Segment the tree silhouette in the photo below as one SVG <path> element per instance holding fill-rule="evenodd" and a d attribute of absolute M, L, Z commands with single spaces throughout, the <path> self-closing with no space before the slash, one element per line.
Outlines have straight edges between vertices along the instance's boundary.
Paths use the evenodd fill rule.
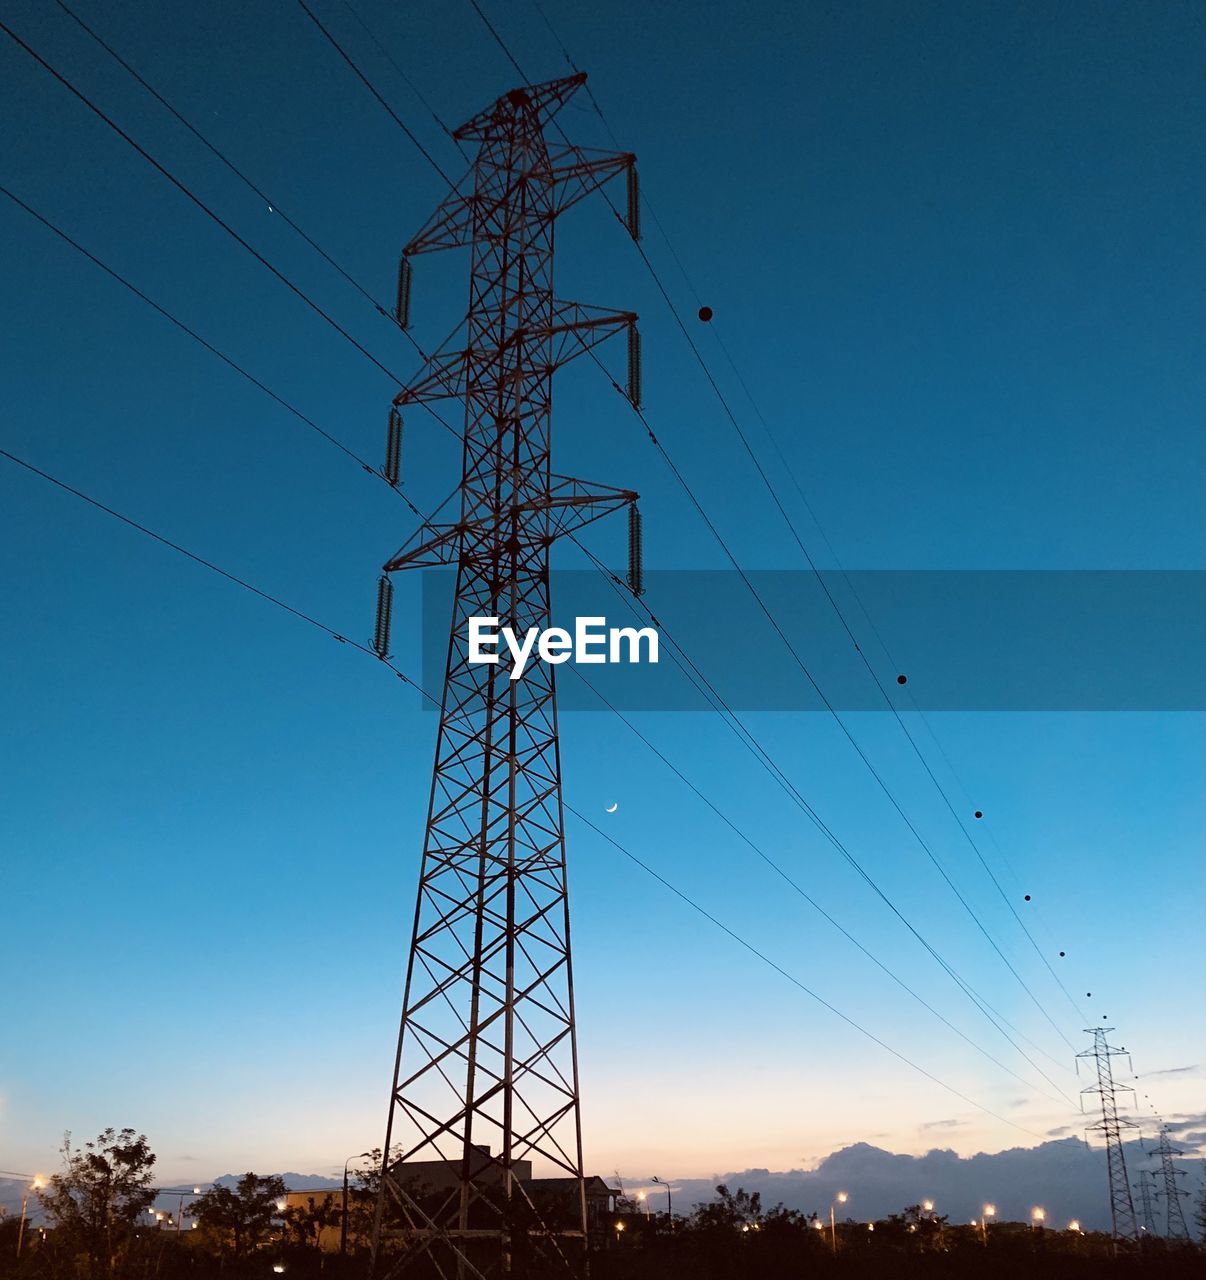
<path fill-rule="evenodd" d="M 193 1202 L 189 1210 L 207 1242 L 212 1243 L 224 1256 L 237 1260 L 245 1257 L 270 1238 L 276 1217 L 280 1214 L 278 1204 L 286 1194 L 285 1184 L 279 1176 L 260 1176 L 249 1172 L 240 1179 L 235 1189 L 216 1185 Z"/>
<path fill-rule="evenodd" d="M 286 1231 L 297 1243 L 316 1249 L 321 1248 L 321 1238 L 324 1230 L 340 1226 L 342 1218 L 342 1203 L 337 1203 L 333 1194 L 328 1193 L 319 1200 L 309 1195 L 304 1205 L 289 1206 L 284 1212 L 283 1217 Z"/>
<path fill-rule="evenodd" d="M 82 1260 L 88 1275 L 97 1279 L 118 1274 L 128 1256 L 138 1221 L 155 1199 L 151 1171 L 156 1159 L 145 1137 L 128 1128 L 118 1131 L 111 1127 L 81 1148 L 73 1147 L 70 1134 L 65 1134 L 62 1149 L 64 1171 L 51 1177 L 48 1188 L 38 1193 L 44 1212 L 55 1229 L 57 1247 Z"/>

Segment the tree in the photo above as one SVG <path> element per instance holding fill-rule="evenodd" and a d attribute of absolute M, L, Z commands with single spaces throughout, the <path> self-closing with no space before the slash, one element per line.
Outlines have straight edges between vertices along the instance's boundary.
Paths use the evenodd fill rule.
<path fill-rule="evenodd" d="M 249 1172 L 240 1179 L 235 1189 L 222 1185 L 211 1188 L 192 1203 L 190 1211 L 204 1237 L 215 1244 L 219 1251 L 233 1259 L 241 1259 L 252 1252 L 271 1236 L 275 1219 L 281 1212 L 277 1205 L 286 1195 L 284 1180 L 277 1176 L 259 1176 Z"/>
<path fill-rule="evenodd" d="M 283 1216 L 286 1230 L 300 1244 L 319 1249 L 321 1245 L 321 1237 L 324 1230 L 339 1227 L 342 1219 L 342 1204 L 337 1204 L 333 1195 L 328 1193 L 319 1202 L 312 1196 L 308 1197 L 305 1206 L 291 1206 L 285 1210 Z"/>
<path fill-rule="evenodd" d="M 762 1218 L 761 1197 L 760 1192 L 748 1193 L 741 1188 L 732 1193 L 724 1183 L 716 1186 L 716 1199 L 696 1205 L 690 1221 L 693 1227 L 705 1231 L 723 1231 L 729 1233 L 759 1226 Z"/>
<path fill-rule="evenodd" d="M 111 1127 L 80 1149 L 72 1146 L 70 1133 L 65 1135 L 62 1150 L 64 1171 L 52 1176 L 48 1187 L 38 1193 L 44 1211 L 55 1228 L 57 1241 L 75 1255 L 84 1255 L 90 1276 L 103 1277 L 118 1273 L 128 1255 L 138 1219 L 155 1200 L 151 1171 L 156 1159 L 145 1137 L 128 1128 L 117 1131 Z"/>

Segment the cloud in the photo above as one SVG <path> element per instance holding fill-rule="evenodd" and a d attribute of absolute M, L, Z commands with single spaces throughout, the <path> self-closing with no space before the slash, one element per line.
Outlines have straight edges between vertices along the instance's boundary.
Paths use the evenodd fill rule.
<path fill-rule="evenodd" d="M 1189 1064 L 1189 1065 L 1146 1072 L 1134 1078 L 1138 1079 L 1150 1079 L 1158 1077 L 1199 1073 L 1203 1064 Z"/>
<path fill-rule="evenodd" d="M 1182 1113 L 1166 1119 L 1166 1124 L 1170 1135 L 1185 1141 L 1191 1141 L 1190 1133 L 1206 1127 L 1206 1113 L 1186 1114 Z"/>
<path fill-rule="evenodd" d="M 857 1220 L 878 1219 L 928 1198 L 953 1222 L 968 1221 L 987 1201 L 997 1205 L 999 1220 L 1027 1221 L 1031 1205 L 1043 1204 L 1052 1220 L 1078 1219 L 1095 1229 L 1109 1228 L 1109 1196 L 1102 1151 L 1071 1135 L 1033 1147 L 962 1157 L 952 1150 L 934 1149 L 921 1156 L 896 1154 L 862 1141 L 823 1157 L 812 1169 L 775 1172 L 759 1168 L 730 1173 L 715 1179 L 675 1179 L 674 1200 L 685 1209 L 713 1198 L 716 1182 L 761 1194 L 765 1207 L 781 1203 L 790 1208 L 826 1215 L 837 1190 L 849 1193 L 848 1212 Z M 941 1131 L 963 1123 L 951 1117 L 926 1126 Z M 1141 1147 L 1128 1143 L 1128 1159 L 1140 1160 Z"/>
<path fill-rule="evenodd" d="M 1072 1126 L 1060 1126 L 1046 1131 L 1046 1136 L 1050 1138 L 1060 1138 L 1065 1137 L 1075 1132 Z"/>
<path fill-rule="evenodd" d="M 928 1122 L 922 1123 L 919 1127 L 921 1131 L 925 1131 L 939 1129 L 947 1130 L 961 1127 L 965 1125 L 966 1121 L 956 1118 L 949 1118 Z"/>

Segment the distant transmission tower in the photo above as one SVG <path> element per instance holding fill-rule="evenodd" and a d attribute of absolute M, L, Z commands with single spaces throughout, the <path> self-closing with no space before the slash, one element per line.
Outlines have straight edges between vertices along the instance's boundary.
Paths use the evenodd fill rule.
<path fill-rule="evenodd" d="M 1112 1233 L 1115 1241 L 1136 1242 L 1139 1237 L 1131 1189 L 1127 1174 L 1123 1141 L 1123 1130 L 1136 1130 L 1134 1123 L 1119 1116 L 1116 1095 L 1120 1091 L 1128 1091 L 1128 1086 L 1116 1086 L 1113 1077 L 1111 1058 L 1125 1054 L 1125 1050 L 1112 1048 L 1105 1038 L 1113 1028 L 1099 1027 L 1085 1031 L 1093 1036 L 1093 1047 L 1078 1054 L 1076 1059 L 1091 1058 L 1095 1061 L 1096 1082 L 1083 1089 L 1081 1094 L 1099 1094 L 1102 1119 L 1087 1127 L 1089 1132 L 1100 1132 L 1105 1139 L 1109 1181 Z"/>
<path fill-rule="evenodd" d="M 460 349 L 446 342 L 395 400 L 390 413 L 385 475 L 398 483 L 404 411 L 440 397 L 464 402 L 459 513 L 454 523 L 425 526 L 385 564 L 378 592 L 377 652 L 389 653 L 390 574 L 403 568 L 456 565 L 456 585 L 427 824 L 390 1100 L 373 1239 L 373 1270 L 386 1278 L 415 1265 L 426 1275 L 478 1276 L 513 1270 L 526 1276 L 533 1251 L 571 1267 L 586 1248 L 587 1231 L 554 666 L 534 659 L 516 681 L 505 648 L 498 666 L 470 662 L 468 619 L 487 616 L 519 636 L 550 624 L 549 556 L 552 542 L 611 512 L 634 505 L 637 494 L 556 475 L 551 468 L 551 396 L 554 371 L 618 332 L 628 336 L 628 395 L 640 403 L 640 357 L 635 315 L 558 300 L 553 295 L 554 225 L 559 215 L 617 175 L 628 177 L 628 231 L 638 237 L 634 156 L 584 150 L 545 138 L 545 127 L 587 78 L 579 74 L 510 91 L 454 132 L 479 148 L 469 172 L 404 249 L 398 273 L 397 319 L 408 326 L 413 257 L 459 246 L 471 250 L 469 308 Z M 639 520 L 630 517 L 629 584 L 640 589 Z M 557 1177 L 533 1177 L 533 1162 Z"/>
<path fill-rule="evenodd" d="M 1152 1181 L 1155 1175 L 1152 1170 L 1142 1170 L 1139 1174 L 1139 1180 L 1137 1185 L 1143 1221 L 1141 1225 L 1149 1236 L 1153 1236 L 1157 1234 L 1153 1211 L 1152 1199 L 1153 1195 Z"/>
<path fill-rule="evenodd" d="M 1173 1156 L 1185 1154 L 1182 1150 L 1171 1145 L 1166 1124 L 1162 1124 L 1155 1154 L 1159 1157 L 1161 1165 L 1159 1176 L 1163 1184 L 1162 1189 L 1156 1192 L 1157 1197 L 1164 1200 L 1166 1219 L 1166 1236 L 1171 1239 L 1189 1239 L 1189 1233 L 1180 1199 L 1190 1194 L 1178 1186 L 1177 1177 L 1186 1177 L 1186 1170 L 1175 1167 Z M 1153 1172 L 1153 1181 L 1157 1175 Z"/>

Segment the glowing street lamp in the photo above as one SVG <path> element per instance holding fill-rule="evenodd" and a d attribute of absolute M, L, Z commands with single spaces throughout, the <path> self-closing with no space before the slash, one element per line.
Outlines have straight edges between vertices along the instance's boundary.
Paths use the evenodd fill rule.
<path fill-rule="evenodd" d="M 835 1208 L 836 1204 L 844 1204 L 848 1201 L 849 1197 L 847 1193 L 843 1191 L 839 1191 L 835 1197 L 835 1201 L 831 1203 L 830 1211 L 832 1252 L 836 1256 L 837 1248 L 836 1227 Z"/>
<path fill-rule="evenodd" d="M 39 1175 L 35 1175 L 31 1182 L 29 1187 L 23 1195 L 16 1250 L 16 1257 L 20 1258 L 22 1249 L 28 1201 L 30 1191 L 37 1192 L 44 1188 L 46 1184 L 44 1179 Z"/>
<path fill-rule="evenodd" d="M 928 1199 L 923 1202 L 922 1208 L 928 1213 L 933 1211 L 935 1206 L 933 1200 Z"/>
<path fill-rule="evenodd" d="M 1083 1234 L 1083 1232 L 1079 1220 L 1074 1219 L 1069 1222 L 1067 1229 L 1072 1232 Z"/>
<path fill-rule="evenodd" d="M 643 1205 L 646 1215 L 647 1222 L 650 1219 L 651 1213 L 646 1193 L 643 1191 L 638 1191 L 636 1197 L 638 1202 Z"/>
<path fill-rule="evenodd" d="M 1041 1227 L 1046 1217 L 1045 1211 L 1042 1207 L 1036 1206 L 1031 1209 L 1031 1224 L 1032 1230 Z"/>
<path fill-rule="evenodd" d="M 980 1224 L 984 1246 L 987 1247 L 987 1220 L 995 1216 L 997 1211 L 995 1204 L 988 1203 L 983 1206 Z"/>

